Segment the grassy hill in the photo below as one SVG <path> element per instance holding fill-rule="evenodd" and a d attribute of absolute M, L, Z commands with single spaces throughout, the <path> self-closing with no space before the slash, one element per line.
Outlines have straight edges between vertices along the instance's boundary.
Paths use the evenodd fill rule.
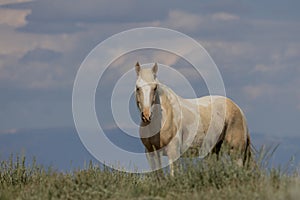
<path fill-rule="evenodd" d="M 36 165 L 34 161 L 30 164 L 26 164 L 25 158 L 11 159 L 7 161 L 2 161 L 0 169 L 0 199 L 173 199 L 252 199 L 299 199 L 300 193 L 300 178 L 297 172 L 287 174 L 281 168 L 265 168 L 265 162 L 259 162 L 258 166 L 254 169 L 241 168 L 229 160 L 216 160 L 213 157 L 202 162 L 192 162 L 188 160 L 178 167 L 179 169 L 174 177 L 171 177 L 167 174 L 148 173 L 144 174 L 130 174 L 112 170 L 108 168 L 99 168 L 91 163 L 83 170 L 76 170 L 66 173 L 55 171 Z M 268 158 L 268 155 L 263 155 L 261 160 Z"/>
<path fill-rule="evenodd" d="M 13 134 L 0 134 L 0 200 L 5 199 L 173 199 L 252 199 L 299 199 L 300 195 L 299 157 L 300 154 L 293 154 L 299 150 L 299 138 L 283 139 L 272 137 L 274 141 L 269 142 L 269 137 L 253 134 L 253 142 L 256 147 L 267 144 L 280 144 L 277 150 L 272 154 L 273 149 L 266 149 L 257 155 L 258 167 L 254 169 L 241 168 L 227 160 L 216 161 L 213 157 L 197 163 L 186 160 L 181 163 L 179 170 L 173 178 L 167 174 L 157 177 L 157 173 L 137 174 L 130 174 L 124 173 L 100 166 L 96 166 L 97 161 L 85 150 L 78 137 L 73 129 L 51 129 L 47 130 L 27 130 Z M 9 158 L 11 152 L 15 155 L 22 154 L 23 147 L 27 159 L 20 157 Z M 121 137 L 115 132 L 111 132 L 113 142 Z M 128 140 L 121 140 L 123 146 L 128 146 Z M 85 160 L 93 160 L 93 163 L 84 165 Z M 295 155 L 295 160 L 288 161 Z M 36 156 L 37 161 L 33 160 L 32 156 Z"/>

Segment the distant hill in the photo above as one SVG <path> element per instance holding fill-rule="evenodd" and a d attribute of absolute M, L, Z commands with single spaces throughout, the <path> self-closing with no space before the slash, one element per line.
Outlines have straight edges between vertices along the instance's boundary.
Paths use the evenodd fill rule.
<path fill-rule="evenodd" d="M 47 167 L 51 166 L 56 169 L 64 171 L 76 168 L 83 168 L 85 164 L 91 160 L 95 163 L 99 162 L 92 157 L 82 144 L 76 131 L 74 128 L 51 128 L 47 129 L 32 129 L 18 130 L 11 132 L 0 132 L 0 160 L 7 160 L 12 155 L 25 155 L 29 161 L 35 157 L 38 163 Z M 266 145 L 268 147 L 280 144 L 270 161 L 272 166 L 285 166 L 294 155 L 294 164 L 299 166 L 300 160 L 300 137 L 285 137 L 287 138 L 272 137 L 264 134 L 252 133 L 252 142 L 256 149 L 259 149 L 262 145 Z M 111 141 L 120 147 L 129 151 L 136 152 L 144 152 L 143 147 L 139 139 L 123 134 L 119 129 L 113 129 L 105 132 Z"/>
<path fill-rule="evenodd" d="M 265 150 L 266 149 L 270 148 L 272 150 L 277 146 L 278 146 L 270 160 L 270 166 L 274 166 L 275 167 L 279 166 L 282 168 L 286 168 L 287 164 L 291 167 L 296 168 L 296 166 L 299 170 L 300 164 L 300 136 L 289 137 L 283 136 L 281 137 L 277 136 L 273 136 L 260 133 L 252 133 L 251 135 L 252 139 L 252 143 L 258 151 L 263 147 L 261 146 L 265 146 Z"/>
<path fill-rule="evenodd" d="M 25 155 L 29 162 L 35 157 L 38 163 L 43 165 L 47 167 L 51 166 L 56 169 L 61 170 L 69 170 L 75 168 L 82 168 L 86 161 L 93 160 L 95 163 L 96 161 L 88 152 L 82 144 L 74 128 L 51 128 L 47 129 L 32 129 L 20 130 L 14 133 L 10 134 L 0 134 L 0 156 L 1 160 L 10 158 L 11 154 L 16 155 Z"/>

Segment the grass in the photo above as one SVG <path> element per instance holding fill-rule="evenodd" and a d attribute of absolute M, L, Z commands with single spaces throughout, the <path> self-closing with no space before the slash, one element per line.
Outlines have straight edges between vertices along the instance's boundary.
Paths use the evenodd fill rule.
<path fill-rule="evenodd" d="M 299 199 L 300 193 L 300 177 L 296 170 L 292 173 L 286 173 L 282 168 L 266 168 L 265 165 L 271 154 L 262 149 L 258 157 L 259 163 L 255 169 L 238 167 L 235 163 L 227 159 L 221 160 L 217 160 L 213 157 L 197 163 L 187 160 L 183 164 L 173 178 L 166 174 L 158 179 L 156 173 L 138 174 L 130 174 L 117 171 L 106 168 L 102 169 L 91 164 L 83 170 L 75 170 L 71 172 L 64 173 L 38 166 L 35 161 L 31 161 L 31 165 L 26 164 L 25 157 L 12 158 L 7 161 L 2 161 L 0 168 L 0 199 L 173 199 L 252 199 Z"/>

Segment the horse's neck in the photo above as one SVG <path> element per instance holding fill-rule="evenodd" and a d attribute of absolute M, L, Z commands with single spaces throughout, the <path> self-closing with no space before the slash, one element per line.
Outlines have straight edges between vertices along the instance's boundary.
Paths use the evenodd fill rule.
<path fill-rule="evenodd" d="M 181 97 L 176 94 L 172 89 L 165 85 L 161 84 L 159 85 L 161 85 L 159 93 L 160 99 L 160 103 L 163 107 L 167 104 L 173 104 L 171 103 L 177 102 L 177 103 L 174 104 L 177 104 L 178 102 L 181 98 Z"/>

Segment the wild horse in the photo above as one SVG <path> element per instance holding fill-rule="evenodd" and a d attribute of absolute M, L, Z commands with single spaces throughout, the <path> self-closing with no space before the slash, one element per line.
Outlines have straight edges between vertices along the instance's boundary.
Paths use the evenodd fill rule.
<path fill-rule="evenodd" d="M 140 132 L 141 140 L 145 147 L 146 154 L 151 168 L 154 170 L 161 168 L 161 155 L 168 156 L 170 167 L 170 173 L 174 176 L 174 167 L 173 162 L 182 155 L 197 156 L 205 156 L 212 151 L 219 154 L 221 147 L 226 146 L 230 156 L 233 156 L 239 165 L 244 165 L 249 159 L 251 155 L 250 146 L 250 138 L 245 117 L 241 109 L 231 100 L 222 96 L 209 96 L 193 99 L 185 99 L 179 96 L 168 87 L 160 83 L 157 78 L 158 65 L 156 64 L 151 68 L 142 68 L 138 62 L 135 67 L 137 76 L 135 94 L 136 98 L 136 102 L 141 114 Z"/>

